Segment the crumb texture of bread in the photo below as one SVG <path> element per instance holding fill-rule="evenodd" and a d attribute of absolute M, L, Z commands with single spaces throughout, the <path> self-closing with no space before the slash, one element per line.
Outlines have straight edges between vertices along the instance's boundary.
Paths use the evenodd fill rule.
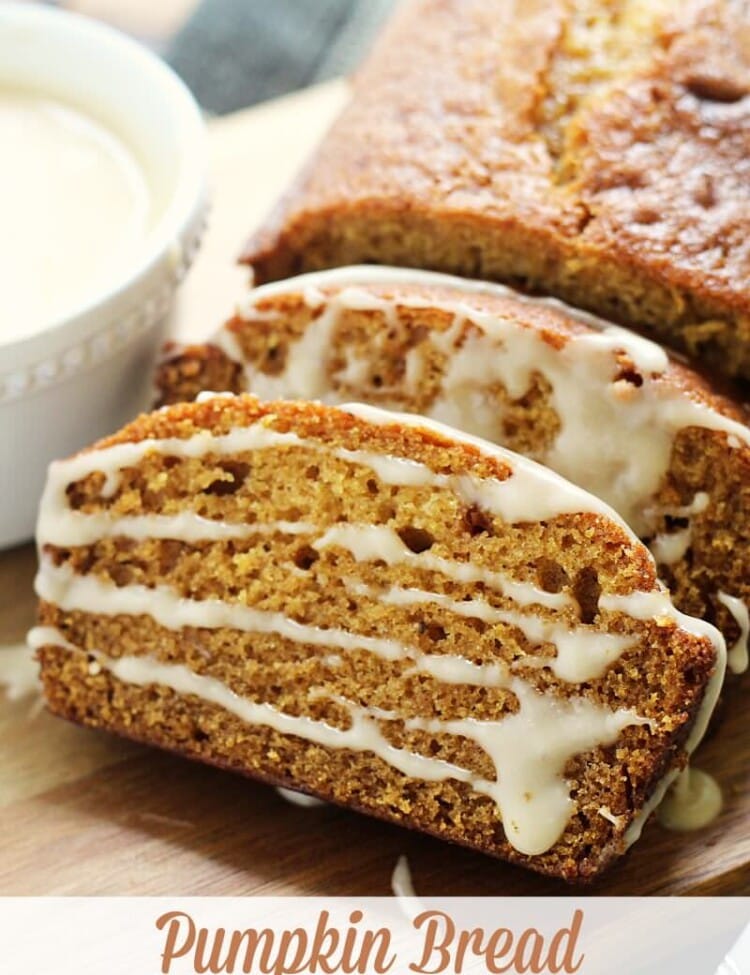
<path fill-rule="evenodd" d="M 682 765 L 704 727 L 721 677 L 722 641 L 717 632 L 675 612 L 644 546 L 605 505 L 537 465 L 437 425 L 364 407 L 339 408 L 303 402 L 262 403 L 249 395 L 177 405 L 144 417 L 87 451 L 52 466 L 40 516 L 40 625 L 35 632 L 47 704 L 60 715 L 311 794 L 570 880 L 590 880 L 622 853 L 660 783 Z"/>
<path fill-rule="evenodd" d="M 750 6 L 726 0 L 531 0 L 520 7 L 510 0 L 410 0 L 396 15 L 356 80 L 352 99 L 293 188 L 247 246 L 243 259 L 253 266 L 258 283 L 309 270 L 365 262 L 426 268 L 514 284 L 530 291 L 552 294 L 652 335 L 727 374 L 750 377 Z"/>
<path fill-rule="evenodd" d="M 157 367 L 155 378 L 157 397 L 155 406 L 159 407 L 193 400 L 202 392 L 224 392 L 239 393 L 244 390 L 244 385 L 241 365 L 226 355 L 218 348 L 208 345 L 197 345 L 178 347 L 172 342 L 165 346 L 163 356 Z"/>
<path fill-rule="evenodd" d="M 230 371 L 234 378 L 233 392 L 245 389 L 265 398 L 318 398 L 330 403 L 362 402 L 439 419 L 539 461 L 612 505 L 651 549 L 679 610 L 717 624 L 732 649 L 729 667 L 736 673 L 747 669 L 748 606 L 750 602 L 750 439 L 746 407 L 716 393 L 703 378 L 646 341 L 549 300 L 535 300 L 493 285 L 484 286 L 443 275 L 400 269 L 353 267 L 314 274 L 256 289 L 237 316 L 213 336 L 213 346 L 186 351 L 174 364 L 180 380 L 162 385 L 162 401 L 192 400 L 203 390 L 215 390 Z"/>

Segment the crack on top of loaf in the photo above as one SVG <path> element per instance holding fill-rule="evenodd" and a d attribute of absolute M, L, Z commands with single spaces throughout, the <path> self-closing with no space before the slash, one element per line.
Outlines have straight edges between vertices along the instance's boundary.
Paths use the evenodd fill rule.
<path fill-rule="evenodd" d="M 660 43 L 659 22 L 668 5 L 667 0 L 568 0 L 567 12 L 562 24 L 558 43 L 552 54 L 545 73 L 540 80 L 540 97 L 536 106 L 534 125 L 546 147 L 552 164 L 552 180 L 559 185 L 572 182 L 576 174 L 576 153 L 571 151 L 576 129 L 576 120 L 588 104 L 602 97 L 608 88 L 645 69 L 653 57 L 655 48 Z"/>

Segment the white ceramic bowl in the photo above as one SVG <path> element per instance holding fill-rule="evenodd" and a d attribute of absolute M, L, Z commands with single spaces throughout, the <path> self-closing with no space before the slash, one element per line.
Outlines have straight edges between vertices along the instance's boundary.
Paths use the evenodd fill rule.
<path fill-rule="evenodd" d="M 0 84 L 32 88 L 68 102 L 103 121 L 124 140 L 144 168 L 159 209 L 156 222 L 136 260 L 123 267 L 114 286 L 66 316 L 24 339 L 3 342 L 0 321 L 0 549 L 31 538 L 48 461 L 71 453 L 99 437 L 112 432 L 150 403 L 153 363 L 164 332 L 178 284 L 197 250 L 205 219 L 207 160 L 203 120 L 191 94 L 169 68 L 135 42 L 93 21 L 35 4 L 0 2 Z"/>

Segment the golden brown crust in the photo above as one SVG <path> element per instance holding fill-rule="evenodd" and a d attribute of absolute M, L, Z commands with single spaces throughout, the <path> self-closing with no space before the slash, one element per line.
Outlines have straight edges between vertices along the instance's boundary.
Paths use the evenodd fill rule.
<path fill-rule="evenodd" d="M 397 420 L 381 425 L 372 425 L 349 413 L 316 402 L 293 401 L 263 402 L 253 395 L 242 395 L 235 397 L 214 397 L 201 402 L 175 404 L 164 410 L 142 415 L 115 434 L 102 439 L 84 452 L 93 451 L 126 442 L 136 443 L 149 438 L 189 437 L 205 429 L 216 436 L 258 422 L 282 433 L 292 431 L 303 437 L 354 450 L 365 444 L 379 451 L 431 464 L 439 457 L 454 473 L 471 473 L 479 477 L 495 477 L 503 480 L 509 476 L 510 468 L 503 460 L 481 451 L 471 444 L 438 432 L 428 425 L 406 427 Z"/>
<path fill-rule="evenodd" d="M 393 22 L 359 76 L 352 100 L 294 189 L 244 251 L 260 282 L 308 269 L 362 262 L 403 264 L 510 282 L 561 297 L 652 333 L 723 372 L 750 378 L 750 280 L 748 162 L 750 155 L 750 14 L 747 5 L 723 0 L 656 0 L 586 0 L 525 3 L 521 18 L 511 0 L 411 0 Z"/>

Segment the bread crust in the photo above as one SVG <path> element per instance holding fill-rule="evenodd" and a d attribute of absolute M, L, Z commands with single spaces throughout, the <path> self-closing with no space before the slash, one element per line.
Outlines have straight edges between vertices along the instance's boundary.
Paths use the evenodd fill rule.
<path fill-rule="evenodd" d="M 244 249 L 243 259 L 261 282 L 319 268 L 369 262 L 421 267 L 513 283 L 529 290 L 550 293 L 654 335 L 725 374 L 750 377 L 750 8 L 724 0 L 689 0 L 685 3 L 593 0 L 524 3 L 521 16 L 510 0 L 410 0 L 389 26 L 355 82 L 353 98 L 294 187 Z"/>

